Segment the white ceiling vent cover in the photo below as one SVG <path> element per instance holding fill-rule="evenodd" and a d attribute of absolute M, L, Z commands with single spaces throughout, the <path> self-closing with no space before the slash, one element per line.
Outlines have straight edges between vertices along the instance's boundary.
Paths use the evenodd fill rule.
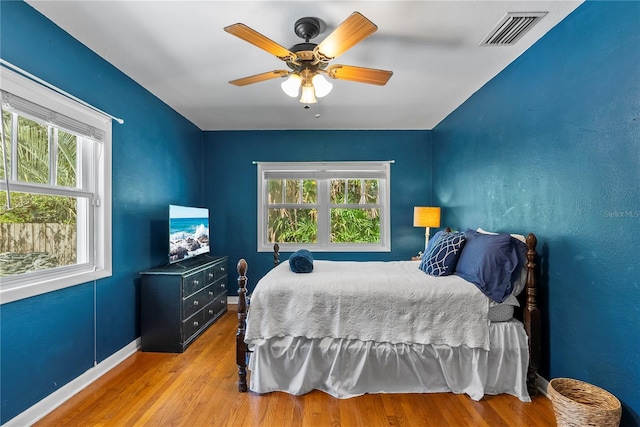
<path fill-rule="evenodd" d="M 541 19 L 549 12 L 509 12 L 479 45 L 497 46 L 512 45 L 518 40 Z"/>

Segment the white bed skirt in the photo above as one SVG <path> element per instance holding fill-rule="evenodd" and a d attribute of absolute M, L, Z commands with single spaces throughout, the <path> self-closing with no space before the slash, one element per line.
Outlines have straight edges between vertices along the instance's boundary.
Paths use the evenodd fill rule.
<path fill-rule="evenodd" d="M 504 393 L 514 395 L 524 402 L 531 402 L 527 391 L 526 378 L 528 363 L 528 340 L 522 324 L 516 320 L 492 323 L 490 327 L 490 351 L 465 347 L 455 348 L 439 345 L 394 344 L 330 338 L 318 339 L 309 339 L 298 337 L 280 337 L 256 341 L 250 344 L 251 353 L 248 367 L 250 372 L 249 390 L 259 394 L 280 391 L 295 395 L 302 395 L 315 389 L 323 391 L 337 398 L 348 398 L 370 393 L 423 393 L 442 392 L 465 393 L 475 400 L 480 400 L 486 394 L 492 395 Z"/>

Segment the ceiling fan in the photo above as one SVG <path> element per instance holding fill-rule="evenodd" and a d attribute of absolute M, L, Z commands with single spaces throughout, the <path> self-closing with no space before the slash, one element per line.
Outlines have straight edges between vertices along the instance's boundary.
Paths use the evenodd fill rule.
<path fill-rule="evenodd" d="M 324 78 L 324 74 L 331 78 L 378 85 L 385 85 L 393 73 L 390 71 L 339 64 L 329 65 L 332 60 L 372 34 L 377 30 L 377 26 L 358 12 L 354 12 L 318 45 L 309 41 L 319 35 L 321 27 L 319 18 L 303 17 L 296 21 L 293 32 L 305 41 L 288 49 L 273 41 L 242 23 L 238 23 L 225 27 L 225 31 L 250 43 L 285 61 L 290 70 L 275 70 L 230 81 L 232 85 L 243 86 L 280 77 L 289 77 L 281 85 L 284 92 L 291 97 L 297 97 L 301 90 L 300 103 L 310 104 L 317 102 L 317 97 L 323 97 L 331 91 L 333 85 Z"/>

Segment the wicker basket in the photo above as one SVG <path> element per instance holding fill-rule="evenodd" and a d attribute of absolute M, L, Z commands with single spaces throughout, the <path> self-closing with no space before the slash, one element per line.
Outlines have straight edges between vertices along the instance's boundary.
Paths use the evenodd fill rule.
<path fill-rule="evenodd" d="M 619 426 L 621 415 L 621 405 L 619 400 L 613 395 L 605 390 L 582 381 L 566 378 L 555 378 L 550 381 L 547 392 L 548 396 L 552 402 L 558 427 L 584 427 L 588 426 L 609 427 L 615 427 Z"/>

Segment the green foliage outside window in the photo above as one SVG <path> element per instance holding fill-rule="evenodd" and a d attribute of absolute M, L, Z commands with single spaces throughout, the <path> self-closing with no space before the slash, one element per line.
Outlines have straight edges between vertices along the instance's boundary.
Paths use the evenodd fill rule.
<path fill-rule="evenodd" d="M 331 209 L 331 242 L 338 243 L 380 243 L 380 222 L 379 209 Z"/>
<path fill-rule="evenodd" d="M 50 133 L 55 132 L 56 149 L 54 186 L 77 187 L 77 136 L 23 117 L 17 117 L 17 181 L 29 183 L 51 184 L 51 156 L 49 142 Z M 45 223 L 74 224 L 76 220 L 76 198 L 33 193 L 11 192 L 11 210 L 6 207 L 6 190 L 0 193 L 0 223 Z M 0 162 L 0 179 L 5 180 L 5 174 L 10 173 L 14 159 L 11 158 L 12 124 L 12 114 L 4 111 L 3 118 L 7 166 L 7 172 L 4 168 L 5 161 Z"/>
<path fill-rule="evenodd" d="M 276 242 L 303 243 L 317 243 L 317 209 L 269 209 L 269 242 Z"/>
<path fill-rule="evenodd" d="M 379 182 L 375 179 L 334 179 L 329 182 L 330 218 L 330 239 L 332 243 L 380 243 L 380 209 L 376 207 L 354 207 L 354 205 L 376 205 L 379 201 Z M 268 209 L 268 241 L 284 243 L 317 243 L 318 235 L 317 184 L 316 180 L 268 180 L 268 204 L 273 205 L 288 205 L 285 207 L 279 206 Z"/>

